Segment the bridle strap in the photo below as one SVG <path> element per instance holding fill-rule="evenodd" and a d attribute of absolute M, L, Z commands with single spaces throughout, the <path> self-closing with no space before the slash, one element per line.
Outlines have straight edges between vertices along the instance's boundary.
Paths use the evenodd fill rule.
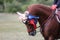
<path fill-rule="evenodd" d="M 35 16 L 31 14 L 27 15 L 28 20 L 34 19 L 35 20 L 35 24 L 37 24 L 37 20 L 39 19 L 39 16 Z"/>

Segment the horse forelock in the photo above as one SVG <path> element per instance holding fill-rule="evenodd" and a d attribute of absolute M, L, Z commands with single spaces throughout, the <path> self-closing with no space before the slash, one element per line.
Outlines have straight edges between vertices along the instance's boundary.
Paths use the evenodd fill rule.
<path fill-rule="evenodd" d="M 24 14 L 29 14 L 29 11 L 25 11 Z"/>

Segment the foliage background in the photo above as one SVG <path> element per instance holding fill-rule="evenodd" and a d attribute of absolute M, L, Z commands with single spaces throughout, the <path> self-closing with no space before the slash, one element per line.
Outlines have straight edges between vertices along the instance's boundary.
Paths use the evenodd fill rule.
<path fill-rule="evenodd" d="M 51 6 L 53 2 L 53 0 L 0 0 L 0 12 L 13 13 L 18 12 L 16 11 L 24 12 L 29 5 L 32 4 L 43 4 Z"/>

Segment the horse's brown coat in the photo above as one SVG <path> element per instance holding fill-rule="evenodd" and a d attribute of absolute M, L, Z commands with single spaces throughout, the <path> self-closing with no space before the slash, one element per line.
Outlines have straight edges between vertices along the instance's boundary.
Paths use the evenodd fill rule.
<path fill-rule="evenodd" d="M 59 33 L 59 24 L 56 19 L 55 16 L 52 18 L 52 12 L 51 8 L 40 4 L 32 4 L 34 5 L 30 5 L 27 9 L 28 12 L 29 10 L 29 13 L 35 16 L 39 16 L 40 17 L 38 21 L 40 25 L 40 27 L 42 30 L 42 32 L 41 32 L 43 36 L 45 39 L 46 40 L 54 40 L 59 37 L 58 36 L 57 34 Z M 50 16 L 50 17 L 49 18 L 49 16 Z"/>

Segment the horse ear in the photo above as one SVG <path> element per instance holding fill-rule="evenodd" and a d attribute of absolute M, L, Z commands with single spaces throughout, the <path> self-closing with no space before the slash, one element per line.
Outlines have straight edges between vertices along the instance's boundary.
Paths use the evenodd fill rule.
<path fill-rule="evenodd" d="M 19 12 L 16 13 L 19 15 L 19 20 L 22 21 L 26 19 L 28 19 L 24 16 L 26 15 Z"/>
<path fill-rule="evenodd" d="M 22 16 L 22 13 L 18 12 L 16 13 L 20 16 Z"/>

